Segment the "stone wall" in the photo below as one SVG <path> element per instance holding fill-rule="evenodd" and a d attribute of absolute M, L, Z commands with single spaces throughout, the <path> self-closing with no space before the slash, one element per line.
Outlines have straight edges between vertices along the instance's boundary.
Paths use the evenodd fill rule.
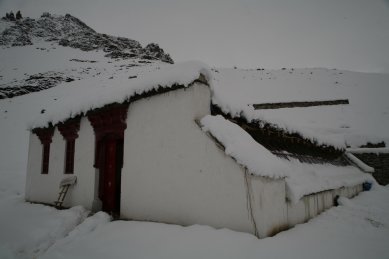
<path fill-rule="evenodd" d="M 376 170 L 373 174 L 374 177 L 380 185 L 385 185 L 389 184 L 389 153 L 353 153 L 357 158 L 361 160 L 368 165 L 374 168 Z"/>

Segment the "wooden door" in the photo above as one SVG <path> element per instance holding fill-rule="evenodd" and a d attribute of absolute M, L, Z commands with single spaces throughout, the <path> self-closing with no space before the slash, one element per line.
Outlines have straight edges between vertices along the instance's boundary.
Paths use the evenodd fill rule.
<path fill-rule="evenodd" d="M 104 175 L 102 184 L 103 192 L 102 199 L 103 206 L 103 210 L 109 213 L 113 213 L 116 211 L 115 207 L 115 203 L 116 184 L 117 186 L 116 179 L 116 143 L 115 139 L 111 138 L 107 138 L 105 141 L 104 149 L 104 168 L 103 173 Z"/>

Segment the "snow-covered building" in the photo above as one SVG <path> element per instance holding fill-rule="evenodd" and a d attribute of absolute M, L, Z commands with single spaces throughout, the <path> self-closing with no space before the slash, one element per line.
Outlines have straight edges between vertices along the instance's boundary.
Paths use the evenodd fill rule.
<path fill-rule="evenodd" d="M 77 178 L 76 182 L 69 190 L 64 201 L 64 207 L 79 205 L 94 211 L 102 210 L 122 218 L 187 225 L 202 224 L 252 233 L 260 237 L 268 236 L 307 220 L 333 205 L 338 195 L 352 197 L 362 190 L 362 183 L 375 180 L 345 160 L 332 159 L 331 155 L 341 155 L 341 150 L 329 145 L 325 147 L 319 146 L 299 145 L 308 155 L 271 149 L 269 143 L 261 144 L 254 140 L 255 134 L 268 135 L 271 141 L 278 139 L 285 141 L 291 137 L 277 132 L 271 127 L 266 130 L 251 130 L 254 124 L 245 117 L 231 116 L 224 112 L 217 86 L 212 78 L 212 71 L 202 64 L 189 62 L 184 64 L 135 67 L 136 77 L 125 74 L 113 79 L 84 79 L 81 84 L 76 81 L 45 91 L 46 106 L 31 124 L 26 191 L 26 201 L 54 204 L 57 199 L 61 181 Z M 328 156 L 308 156 L 314 151 Z"/>

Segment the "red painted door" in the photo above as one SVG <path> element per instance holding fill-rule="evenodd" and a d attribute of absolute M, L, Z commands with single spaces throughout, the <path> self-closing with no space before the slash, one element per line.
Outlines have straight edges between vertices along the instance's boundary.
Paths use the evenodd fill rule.
<path fill-rule="evenodd" d="M 115 205 L 116 203 L 117 184 L 116 179 L 117 164 L 116 153 L 116 140 L 113 138 L 107 138 L 105 142 L 105 159 L 104 168 L 103 191 L 102 199 L 103 207 L 103 211 L 110 213 L 115 213 L 117 209 Z"/>

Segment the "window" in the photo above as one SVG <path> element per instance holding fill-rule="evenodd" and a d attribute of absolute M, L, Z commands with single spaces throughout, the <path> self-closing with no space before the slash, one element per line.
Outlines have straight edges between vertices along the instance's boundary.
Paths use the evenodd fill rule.
<path fill-rule="evenodd" d="M 72 174 L 74 171 L 74 159 L 75 143 L 75 139 L 71 139 L 66 141 L 66 146 L 65 165 L 65 174 Z"/>
<path fill-rule="evenodd" d="M 67 174 L 73 174 L 74 172 L 74 165 L 75 147 L 75 143 L 77 136 L 78 138 L 78 133 L 80 125 L 80 119 L 78 118 L 76 119 L 72 119 L 58 125 L 58 128 L 61 134 L 64 138 L 66 142 L 65 153 L 65 158 L 64 173 Z"/>
<path fill-rule="evenodd" d="M 50 128 L 37 128 L 32 131 L 37 135 L 40 140 L 42 144 L 42 157 L 41 174 L 48 174 L 49 172 L 49 163 L 50 149 L 50 145 L 52 141 L 52 137 L 54 133 L 54 128 L 52 127 L 48 127 Z"/>
<path fill-rule="evenodd" d="M 46 143 L 44 144 L 43 145 L 42 163 L 42 169 L 41 173 L 44 174 L 48 174 L 49 168 L 49 163 L 50 147 L 50 143 Z"/>

